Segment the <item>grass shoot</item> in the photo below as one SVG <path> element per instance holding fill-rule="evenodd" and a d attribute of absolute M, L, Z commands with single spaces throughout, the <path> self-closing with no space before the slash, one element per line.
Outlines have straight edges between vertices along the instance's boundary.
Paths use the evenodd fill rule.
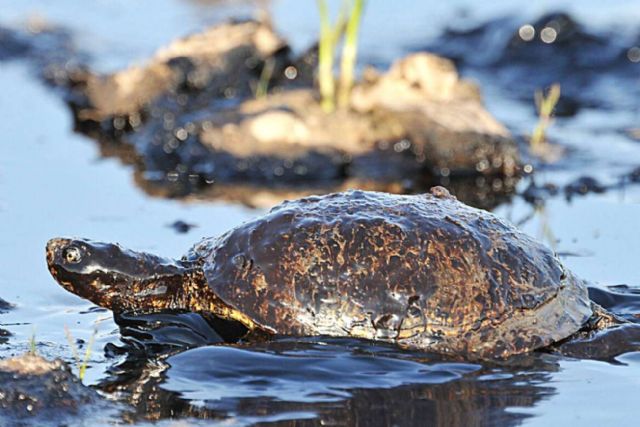
<path fill-rule="evenodd" d="M 36 331 L 34 326 L 29 342 L 29 354 L 34 357 L 37 353 L 37 345 L 35 335 L 36 337 Z"/>
<path fill-rule="evenodd" d="M 357 52 L 358 36 L 362 13 L 364 9 L 365 0 L 353 0 L 353 3 L 347 24 L 342 52 L 340 71 L 340 81 L 338 97 L 338 103 L 339 107 L 344 108 L 348 106 L 352 87 L 354 80 L 354 72 L 356 61 Z"/>
<path fill-rule="evenodd" d="M 365 0 L 343 0 L 341 9 L 334 25 L 330 21 L 328 5 L 326 0 L 316 0 L 320 19 L 320 34 L 318 52 L 318 81 L 321 98 L 321 105 L 324 111 L 329 113 L 335 110 L 336 104 L 336 83 L 334 77 L 334 61 L 336 49 L 339 41 L 344 35 L 344 39 L 340 69 L 340 83 L 338 95 L 338 105 L 345 108 L 348 104 L 350 94 L 354 79 L 354 71 L 356 60 L 359 28 L 364 7 Z"/>
<path fill-rule="evenodd" d="M 258 99 L 264 98 L 267 94 L 269 86 L 269 83 L 273 75 L 274 70 L 275 66 L 275 61 L 273 58 L 269 58 L 264 63 L 256 89 L 255 93 L 255 97 Z"/>
<path fill-rule="evenodd" d="M 81 382 L 84 378 L 90 357 L 91 357 L 92 349 L 97 333 L 97 329 L 95 329 L 90 337 L 86 347 L 85 352 L 82 358 L 80 358 L 80 354 L 78 346 L 73 337 L 68 327 L 65 325 L 65 334 L 72 350 L 73 356 L 76 363 L 79 379 L 80 377 Z"/>
<path fill-rule="evenodd" d="M 560 85 L 556 83 L 551 86 L 546 96 L 541 90 L 536 91 L 535 96 L 536 107 L 538 111 L 539 119 L 537 124 L 530 139 L 530 145 L 533 151 L 541 151 L 541 149 L 547 141 L 546 133 L 548 128 L 551 124 L 553 119 L 552 114 L 560 98 L 561 93 L 561 89 Z"/>
<path fill-rule="evenodd" d="M 328 8 L 326 0 L 317 0 L 318 9 L 320 20 L 320 34 L 318 50 L 318 80 L 321 97 L 321 106 L 325 112 L 332 112 L 335 108 L 335 83 L 333 75 L 334 48 L 334 30 L 331 25 L 330 21 Z"/>

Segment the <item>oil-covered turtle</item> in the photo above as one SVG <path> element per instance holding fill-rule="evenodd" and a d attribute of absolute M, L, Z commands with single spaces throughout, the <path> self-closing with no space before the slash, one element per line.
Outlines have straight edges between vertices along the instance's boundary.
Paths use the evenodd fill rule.
<path fill-rule="evenodd" d="M 565 269 L 549 249 L 491 213 L 466 206 L 440 187 L 434 187 L 429 194 L 405 196 L 363 191 L 350 191 L 284 202 L 265 215 L 239 226 L 219 237 L 201 240 L 179 261 L 126 250 L 118 245 L 60 238 L 50 240 L 47 246 L 48 268 L 57 281 L 68 290 L 116 312 L 149 312 L 168 309 L 196 311 L 240 322 L 251 332 L 284 335 L 323 335 L 356 337 L 393 342 L 401 346 L 477 358 L 504 357 L 537 349 L 567 338 L 583 328 L 594 328 L 617 320 L 590 300 L 584 282 Z"/>

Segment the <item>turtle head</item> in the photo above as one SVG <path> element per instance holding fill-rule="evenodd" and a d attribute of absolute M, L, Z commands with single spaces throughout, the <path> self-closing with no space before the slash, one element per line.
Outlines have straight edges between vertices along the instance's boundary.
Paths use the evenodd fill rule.
<path fill-rule="evenodd" d="M 58 283 L 67 290 L 100 306 L 116 312 L 148 312 L 166 309 L 183 309 L 185 281 L 190 277 L 193 269 L 181 262 L 177 262 L 149 254 L 127 250 L 116 244 L 97 242 L 81 239 L 54 238 L 47 243 L 46 254 L 49 271 Z"/>

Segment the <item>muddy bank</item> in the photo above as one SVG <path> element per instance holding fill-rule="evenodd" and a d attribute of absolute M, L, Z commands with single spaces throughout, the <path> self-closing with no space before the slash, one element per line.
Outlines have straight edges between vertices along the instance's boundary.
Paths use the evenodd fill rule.
<path fill-rule="evenodd" d="M 269 82 L 273 85 L 283 86 L 286 82 L 302 80 L 302 76 L 295 65 L 288 44 L 275 33 L 268 23 L 253 21 L 235 21 L 209 28 L 202 32 L 179 39 L 158 51 L 155 56 L 142 65 L 136 66 L 111 74 L 103 75 L 89 71 L 72 76 L 74 92 L 77 96 L 72 104 L 78 122 L 88 124 L 92 122 L 99 125 L 102 130 L 116 133 L 139 125 L 158 109 L 170 111 L 177 115 L 183 112 L 209 108 L 213 102 L 248 97 L 258 90 L 259 78 L 268 66 L 270 70 Z M 285 74 L 286 67 L 295 67 L 295 75 Z"/>
<path fill-rule="evenodd" d="M 14 306 L 3 299 L 1 298 L 0 298 L 0 313 L 3 313 L 9 310 Z"/>
<path fill-rule="evenodd" d="M 584 175 L 569 181 L 565 184 L 561 185 L 551 182 L 538 183 L 534 175 L 528 177 L 528 185 L 522 190 L 518 192 L 518 196 L 522 197 L 526 202 L 535 205 L 543 204 L 550 199 L 562 194 L 567 202 L 571 202 L 574 198 L 584 196 L 591 194 L 601 194 L 615 190 L 623 190 L 629 186 L 640 184 L 640 168 L 635 168 L 629 172 L 620 174 L 605 182 L 588 175 Z"/>
<path fill-rule="evenodd" d="M 464 70 L 488 72 L 505 87 L 510 89 L 506 95 L 531 103 L 534 91 L 556 83 L 561 83 L 562 95 L 555 113 L 560 116 L 573 116 L 582 108 L 610 109 L 622 107 L 637 108 L 640 88 L 637 84 L 637 76 L 640 69 L 640 35 L 636 29 L 618 28 L 597 31 L 582 24 L 568 13 L 558 12 L 544 15 L 531 23 L 516 17 L 504 17 L 493 19 L 479 25 L 465 26 L 463 21 L 457 26 L 451 27 L 440 37 L 420 49 L 426 48 L 452 59 Z"/>
<path fill-rule="evenodd" d="M 4 329 L 0 328 L 0 344 L 6 343 L 11 335 L 12 334 L 8 331 Z"/>
<path fill-rule="evenodd" d="M 437 176 L 485 175 L 513 176 L 517 173 L 518 153 L 508 131 L 483 109 L 477 87 L 468 82 L 460 80 L 449 62 L 433 56 L 421 53 L 396 62 L 388 73 L 380 75 L 371 71 L 367 82 L 354 89 L 351 108 L 328 114 L 322 111 L 316 92 L 312 89 L 287 90 L 258 99 L 246 100 L 231 109 L 224 109 L 202 120 L 187 122 L 170 132 L 141 132 L 142 138 L 132 138 L 137 147 L 143 145 L 142 139 L 155 141 L 163 151 L 180 159 L 188 166 L 186 172 L 193 172 L 207 180 L 232 181 L 314 181 L 349 177 L 381 179 L 396 179 L 429 174 Z M 181 164 L 176 164 L 174 170 L 179 172 Z"/>
<path fill-rule="evenodd" d="M 99 146 L 101 156 L 107 158 L 115 158 L 133 169 L 133 181 L 137 187 L 152 197 L 175 199 L 190 201 L 226 201 L 256 208 L 268 208 L 287 199 L 293 199 L 315 194 L 323 194 L 342 191 L 355 188 L 374 191 L 382 191 L 401 194 L 413 194 L 427 192 L 429 188 L 439 185 L 444 186 L 461 201 L 476 207 L 489 209 L 509 200 L 514 193 L 521 176 L 470 176 L 458 177 L 421 175 L 417 171 L 414 176 L 407 178 L 400 165 L 387 165 L 387 169 L 379 171 L 380 175 L 386 175 L 385 179 L 371 177 L 365 178 L 328 179 L 320 182 L 277 183 L 271 182 L 232 182 L 204 181 L 195 175 L 186 176 L 177 173 L 149 172 L 130 145 L 103 139 Z M 393 151 L 393 147 L 386 145 L 386 152 Z M 159 161 L 162 165 L 166 159 L 162 158 Z"/>
<path fill-rule="evenodd" d="M 42 425 L 106 425 L 117 414 L 118 406 L 105 400 L 95 391 L 82 385 L 79 379 L 72 374 L 69 366 L 60 360 L 49 361 L 39 356 L 25 355 L 0 361 L 0 423 L 13 426 Z"/>
<path fill-rule="evenodd" d="M 0 314 L 2 314 L 10 310 L 13 306 L 13 305 L 0 298 Z M 12 336 L 10 332 L 4 329 L 0 328 L 0 344 L 7 342 L 9 337 Z"/>
<path fill-rule="evenodd" d="M 348 181 L 368 181 L 378 186 L 422 192 L 435 182 L 477 176 L 483 193 L 509 194 L 511 183 L 519 173 L 519 153 L 512 136 L 483 106 L 478 86 L 459 77 L 453 63 L 430 54 L 416 54 L 395 62 L 386 73 L 367 68 L 362 81 L 355 86 L 349 107 L 328 114 L 320 108 L 318 92 L 313 88 L 313 72 L 316 62 L 315 49 L 295 58 L 288 45 L 267 23 L 255 21 L 226 23 L 175 41 L 144 63 L 109 75 L 94 73 L 76 59 L 47 64 L 43 72 L 47 80 L 64 89 L 75 118 L 77 130 L 89 134 L 108 150 L 135 165 L 139 180 L 178 196 L 217 192 L 210 187 L 230 185 L 257 185 L 269 188 L 305 186 L 315 189 L 340 185 Z M 76 57 L 69 48 L 69 58 Z"/>
<path fill-rule="evenodd" d="M 369 70 L 364 81 L 354 89 L 350 108 L 327 114 L 320 107 L 317 92 L 308 85 L 295 89 L 279 84 L 277 79 L 268 81 L 270 93 L 256 98 L 239 96 L 225 103 L 215 96 L 216 82 L 210 80 L 204 89 L 177 87 L 161 101 L 150 102 L 143 111 L 128 113 L 128 122 L 121 117 L 111 117 L 116 129 L 123 130 L 118 139 L 134 148 L 145 173 L 166 180 L 209 183 L 257 182 L 273 185 L 346 179 L 350 177 L 387 181 L 429 176 L 512 176 L 518 173 L 518 151 L 508 131 L 483 108 L 478 88 L 470 82 L 460 79 L 451 63 L 435 56 L 422 54 L 399 60 L 385 75 Z M 107 81 L 135 79 L 140 71 L 145 77 L 151 70 L 127 71 L 103 78 Z M 87 91 L 92 105 L 99 105 L 110 98 L 92 90 L 89 84 Z M 182 58 L 162 59 L 175 67 L 184 67 L 195 60 Z M 298 78 L 300 73 L 294 65 L 285 66 L 283 75 Z M 81 121 L 91 113 L 86 109 L 76 112 Z M 148 99 L 145 92 L 133 94 L 133 98 Z M 189 37 L 180 42 L 188 46 L 194 44 Z M 109 111 L 113 109 L 104 107 L 96 111 Z M 136 103 L 126 102 L 129 107 L 135 107 Z M 121 90 L 106 91 L 118 94 Z M 97 136 L 104 139 L 104 132 Z"/>

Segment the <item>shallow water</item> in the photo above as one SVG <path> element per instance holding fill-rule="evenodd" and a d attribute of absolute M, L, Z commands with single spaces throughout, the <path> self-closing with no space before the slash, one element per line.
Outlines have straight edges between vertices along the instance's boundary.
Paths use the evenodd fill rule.
<path fill-rule="evenodd" d="M 60 289 L 49 275 L 44 260 L 44 244 L 51 236 L 72 235 L 119 242 L 128 247 L 179 257 L 201 236 L 216 235 L 262 212 L 223 202 L 189 203 L 150 197 L 134 185 L 131 170 L 115 158 L 102 158 L 96 143 L 72 131 L 71 115 L 58 95 L 39 81 L 27 60 L 0 62 L 0 221 L 5 238 L 0 241 L 0 296 L 18 307 L 0 316 L 0 326 L 14 334 L 0 349 L 1 357 L 24 352 L 34 334 L 40 354 L 72 360 L 65 325 L 76 339 L 88 340 L 95 327 L 97 333 L 86 382 L 107 391 L 131 396 L 132 409 L 124 418 L 140 423 L 172 416 L 191 417 L 193 424 L 279 422 L 380 425 L 430 422 L 435 425 L 636 425 L 640 410 L 635 403 L 640 384 L 640 353 L 632 352 L 616 357 L 615 363 L 569 359 L 547 354 L 523 358 L 502 366 L 482 366 L 350 340 L 296 340 L 232 347 L 215 345 L 181 351 L 188 347 L 221 341 L 198 316 L 149 319 L 149 323 L 120 318 L 122 333 L 110 314 Z M 536 182 L 563 185 L 587 174 L 616 189 L 566 200 L 562 192 L 537 209 L 518 196 L 494 210 L 559 251 L 568 267 L 600 289 L 615 285 L 640 286 L 640 274 L 636 261 L 640 248 L 640 185 L 619 186 L 620 177 L 640 165 L 640 143 L 624 135 L 625 128 L 638 127 L 640 78 L 601 69 L 589 84 L 589 92 L 607 100 L 607 108 L 581 108 L 576 116 L 558 119 L 549 135 L 571 152 L 560 164 L 537 171 Z M 153 2 L 98 1 L 82 8 L 69 0 L 12 2 L 0 0 L 0 25 L 17 24 L 36 12 L 73 31 L 79 46 L 92 54 L 93 64 L 103 70 L 115 69 L 149 56 L 159 45 L 250 6 L 227 6 L 228 2 L 166 1 L 159 7 Z M 500 17 L 516 26 L 534 21 L 541 13 L 561 9 L 574 13 L 592 33 L 617 30 L 614 40 L 638 44 L 640 8 L 631 2 L 603 6 L 602 2 L 541 2 L 514 10 L 510 2 L 500 1 L 489 7 L 466 1 L 431 4 L 404 2 L 371 2 L 364 23 L 361 61 L 386 66 L 394 57 L 434 44 L 447 24 L 467 29 Z M 461 70 L 481 82 L 489 109 L 517 134 L 531 130 L 536 120 L 531 101 L 523 99 L 524 89 L 512 87 L 514 80 L 494 79 L 495 67 L 506 70 L 504 63 L 489 67 L 469 61 Z M 315 13 L 309 5 L 289 0 L 273 3 L 275 24 L 302 50 L 315 34 Z M 157 340 L 174 343 L 173 354 L 145 361 L 135 350 L 156 354 L 167 349 L 152 347 Z M 198 226 L 182 235 L 169 226 L 178 219 Z M 636 306 L 623 298 L 617 309 L 629 316 Z M 498 37 L 487 49 L 498 50 L 505 40 Z M 462 49 L 473 50 L 461 40 L 450 38 Z M 529 181 L 524 179 L 517 188 L 523 192 Z"/>

